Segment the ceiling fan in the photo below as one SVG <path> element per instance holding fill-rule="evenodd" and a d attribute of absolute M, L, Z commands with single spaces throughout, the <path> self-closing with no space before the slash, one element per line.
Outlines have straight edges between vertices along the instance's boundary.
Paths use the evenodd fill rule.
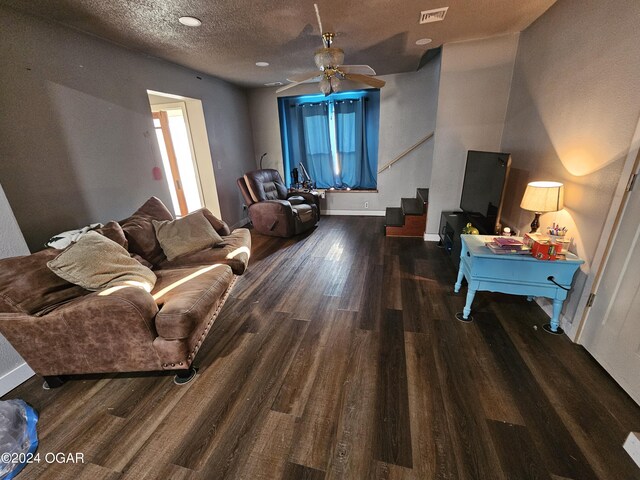
<path fill-rule="evenodd" d="M 375 88 L 381 88 L 387 83 L 372 76 L 377 74 L 369 65 L 343 65 L 344 53 L 342 49 L 332 46 L 335 34 L 331 32 L 323 32 L 318 6 L 314 4 L 317 19 L 322 37 L 323 47 L 315 51 L 314 59 L 319 71 L 315 71 L 293 76 L 287 79 L 290 83 L 278 89 L 277 94 L 305 82 L 312 80 L 319 80 L 320 90 L 326 95 L 339 91 L 341 86 L 340 82 L 345 79 L 367 84 Z"/>

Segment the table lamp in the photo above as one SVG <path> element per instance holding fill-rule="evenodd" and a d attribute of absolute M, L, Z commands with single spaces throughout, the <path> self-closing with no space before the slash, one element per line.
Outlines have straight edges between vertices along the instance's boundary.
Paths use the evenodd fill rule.
<path fill-rule="evenodd" d="M 549 181 L 538 181 L 534 182 L 530 182 L 527 186 L 520 205 L 522 209 L 534 212 L 535 216 L 531 226 L 531 233 L 537 232 L 539 225 L 539 218 L 542 213 L 558 211 L 563 208 L 564 186 L 562 183 Z"/>

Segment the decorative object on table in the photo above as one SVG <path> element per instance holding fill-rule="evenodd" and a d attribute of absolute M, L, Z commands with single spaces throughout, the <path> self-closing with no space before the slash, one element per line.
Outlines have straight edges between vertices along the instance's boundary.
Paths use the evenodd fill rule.
<path fill-rule="evenodd" d="M 550 241 L 546 241 L 534 241 L 533 245 L 531 248 L 531 253 L 533 257 L 539 260 L 556 260 L 559 248 L 557 244 Z"/>
<path fill-rule="evenodd" d="M 520 205 L 522 209 L 534 212 L 535 216 L 531 224 L 531 233 L 537 232 L 539 225 L 539 218 L 542 213 L 558 211 L 563 208 L 564 186 L 561 182 L 545 181 L 537 181 L 535 182 L 530 182 L 527 186 Z"/>
<path fill-rule="evenodd" d="M 467 223 L 465 227 L 462 230 L 462 234 L 479 235 L 479 233 L 478 229 L 474 227 L 471 223 Z"/>
<path fill-rule="evenodd" d="M 467 280 L 468 288 L 464 310 L 456 314 L 456 319 L 467 322 L 471 320 L 471 306 L 477 291 L 488 291 L 527 296 L 531 301 L 536 295 L 553 299 L 553 313 L 550 323 L 542 327 L 547 333 L 559 334 L 564 333 L 559 325 L 560 312 L 571 286 L 575 272 L 584 261 L 569 252 L 566 257 L 555 262 L 540 262 L 528 255 L 493 255 L 484 245 L 494 239 L 490 236 L 461 235 L 462 248 L 460 255 L 460 265 L 454 289 L 456 294 L 461 290 L 463 277 Z"/>
<path fill-rule="evenodd" d="M 532 248 L 535 242 L 543 244 L 556 244 L 556 255 L 560 255 L 568 251 L 570 241 L 565 239 L 565 237 L 548 235 L 543 234 L 539 233 L 529 233 L 524 235 L 523 241 L 526 245 Z"/>
<path fill-rule="evenodd" d="M 510 227 L 504 227 L 502 232 L 502 236 L 511 236 L 511 231 Z"/>

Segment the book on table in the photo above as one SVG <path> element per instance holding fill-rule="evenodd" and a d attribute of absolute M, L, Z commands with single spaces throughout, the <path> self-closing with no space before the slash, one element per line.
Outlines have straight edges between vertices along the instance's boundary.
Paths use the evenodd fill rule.
<path fill-rule="evenodd" d="M 503 248 L 511 248 L 523 246 L 524 244 L 522 241 L 512 237 L 495 237 L 492 242 L 497 244 Z"/>
<path fill-rule="evenodd" d="M 502 246 L 498 243 L 494 241 L 495 242 L 486 242 L 485 244 L 489 249 L 492 253 L 497 254 L 503 255 L 514 254 L 530 254 L 531 249 L 525 245 L 521 243 L 507 246 Z"/>

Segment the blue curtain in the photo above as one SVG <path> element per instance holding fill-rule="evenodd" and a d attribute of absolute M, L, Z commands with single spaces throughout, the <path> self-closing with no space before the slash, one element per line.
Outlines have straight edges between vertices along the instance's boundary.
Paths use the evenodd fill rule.
<path fill-rule="evenodd" d="M 363 99 L 335 101 L 336 132 L 337 142 L 337 152 L 340 169 L 340 182 L 342 187 L 348 187 L 352 189 L 369 189 L 376 188 L 376 178 L 375 173 L 377 159 L 370 155 L 367 140 L 367 127 L 366 114 L 367 102 Z"/>
<path fill-rule="evenodd" d="M 379 116 L 379 91 L 368 90 L 361 92 L 348 92 L 333 94 L 327 99 L 321 96 L 313 95 L 283 98 L 279 99 L 279 108 L 286 183 L 291 185 L 290 171 L 302 162 L 318 188 L 376 189 L 377 183 L 377 159 Z"/>
<path fill-rule="evenodd" d="M 301 104 L 296 107 L 299 113 L 299 128 L 303 132 L 304 146 L 304 153 L 299 159 L 304 164 L 313 180 L 318 188 L 329 188 L 335 185 L 336 179 L 332 166 L 332 152 L 330 138 L 330 126 L 327 101 L 317 104 Z"/>

